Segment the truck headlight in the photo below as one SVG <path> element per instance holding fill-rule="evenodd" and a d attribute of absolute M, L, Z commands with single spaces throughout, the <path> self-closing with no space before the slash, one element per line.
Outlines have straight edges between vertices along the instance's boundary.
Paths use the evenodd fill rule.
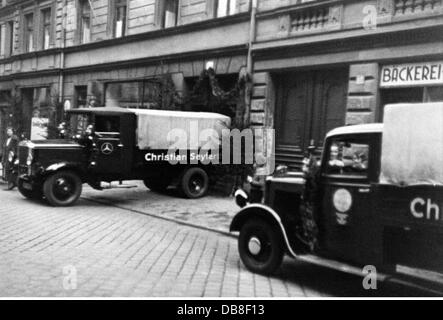
<path fill-rule="evenodd" d="M 29 149 L 27 158 L 26 163 L 27 166 L 30 166 L 32 164 L 33 158 L 33 150 L 31 149 Z"/>

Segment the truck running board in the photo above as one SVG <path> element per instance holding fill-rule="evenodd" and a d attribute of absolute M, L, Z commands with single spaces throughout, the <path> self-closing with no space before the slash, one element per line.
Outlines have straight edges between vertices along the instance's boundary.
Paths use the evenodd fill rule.
<path fill-rule="evenodd" d="M 418 290 L 431 293 L 439 296 L 443 295 L 443 275 L 438 273 L 425 271 L 398 265 L 396 269 L 400 276 L 385 274 L 377 271 L 377 281 L 391 283 L 409 287 Z M 343 263 L 309 254 L 297 255 L 295 258 L 302 261 L 346 273 L 362 277 L 366 276 L 362 269 L 345 263 Z M 425 281 L 428 283 L 420 283 L 420 279 Z M 409 278 L 409 279 L 401 277 L 401 274 Z"/>

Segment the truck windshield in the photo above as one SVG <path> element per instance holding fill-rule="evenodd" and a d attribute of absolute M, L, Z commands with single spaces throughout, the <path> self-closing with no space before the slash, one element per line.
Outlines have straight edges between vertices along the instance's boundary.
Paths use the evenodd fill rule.
<path fill-rule="evenodd" d="M 87 114 L 71 114 L 70 116 L 69 127 L 70 133 L 73 135 L 83 135 L 89 123 L 89 118 Z"/>

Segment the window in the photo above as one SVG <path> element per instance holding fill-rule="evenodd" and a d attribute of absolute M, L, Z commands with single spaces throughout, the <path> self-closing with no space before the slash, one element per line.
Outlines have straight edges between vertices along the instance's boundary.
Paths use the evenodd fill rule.
<path fill-rule="evenodd" d="M 6 43 L 5 50 L 5 56 L 11 56 L 13 49 L 14 37 L 13 39 L 14 23 L 13 21 L 9 21 L 6 25 L 5 40 L 5 45 Z"/>
<path fill-rule="evenodd" d="M 125 34 L 126 26 L 127 4 L 127 0 L 115 0 L 114 5 L 115 3 L 114 22 L 114 37 L 118 38 L 124 36 Z"/>
<path fill-rule="evenodd" d="M 87 86 L 75 86 L 74 91 L 75 89 L 75 107 L 78 108 L 83 108 L 87 106 Z"/>
<path fill-rule="evenodd" d="M 362 141 L 349 141 L 345 139 L 335 139 L 330 143 L 327 161 L 327 173 L 332 174 L 367 177 L 369 160 L 369 144 Z"/>
<path fill-rule="evenodd" d="M 178 15 L 178 0 L 160 0 L 157 2 L 159 13 L 159 24 L 162 28 L 166 28 L 173 27 L 177 25 Z"/>
<path fill-rule="evenodd" d="M 237 4 L 238 0 L 215 0 L 215 11 L 216 9 L 215 16 L 218 17 L 222 17 L 230 15 L 237 13 Z"/>
<path fill-rule="evenodd" d="M 161 90 L 161 85 L 159 82 L 151 80 L 152 81 L 144 81 L 122 82 L 108 83 L 106 87 L 106 106 L 116 106 L 126 108 L 160 109 L 162 105 Z"/>
<path fill-rule="evenodd" d="M 34 16 L 32 13 L 30 14 L 25 15 L 24 20 L 24 51 L 26 52 L 30 52 L 34 50 Z"/>
<path fill-rule="evenodd" d="M 105 133 L 118 133 L 120 130 L 120 118 L 117 116 L 102 116 L 99 115 L 95 116 L 95 130 L 96 132 Z"/>
<path fill-rule="evenodd" d="M 79 5 L 79 19 L 80 29 L 79 27 L 80 33 L 80 43 L 86 43 L 90 42 L 91 30 L 91 9 L 90 5 L 89 0 L 80 0 Z"/>
<path fill-rule="evenodd" d="M 41 41 L 43 50 L 49 49 L 50 45 L 51 35 L 51 9 L 49 8 L 41 11 L 41 17 L 42 33 L 42 37 Z"/>
<path fill-rule="evenodd" d="M 5 55 L 5 48 L 6 44 L 5 42 L 6 30 L 6 26 L 7 25 L 3 24 L 1 25 L 0 26 L 0 57 L 4 57 Z"/>
<path fill-rule="evenodd" d="M 72 135 L 83 135 L 86 130 L 90 122 L 89 116 L 86 114 L 75 114 L 75 113 L 69 115 L 69 128 Z"/>

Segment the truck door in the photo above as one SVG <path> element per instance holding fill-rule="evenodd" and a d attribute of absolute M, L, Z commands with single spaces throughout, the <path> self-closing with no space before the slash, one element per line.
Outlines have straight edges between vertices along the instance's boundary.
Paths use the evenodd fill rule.
<path fill-rule="evenodd" d="M 349 136 L 339 136 L 328 139 L 325 148 L 325 155 L 323 159 L 321 181 L 322 188 L 321 221 L 322 236 L 320 240 L 324 249 L 332 257 L 355 263 L 371 260 L 370 243 L 373 232 L 373 221 L 371 212 L 372 208 L 371 170 L 376 166 L 373 157 L 373 151 L 376 146 L 370 134 L 362 134 Z"/>
<path fill-rule="evenodd" d="M 96 160 L 97 165 L 95 167 L 94 171 L 98 173 L 108 173 L 114 175 L 126 174 L 125 151 L 126 147 L 123 141 L 124 139 L 121 132 L 122 122 L 121 115 L 95 115 L 95 141 L 97 149 Z"/>

